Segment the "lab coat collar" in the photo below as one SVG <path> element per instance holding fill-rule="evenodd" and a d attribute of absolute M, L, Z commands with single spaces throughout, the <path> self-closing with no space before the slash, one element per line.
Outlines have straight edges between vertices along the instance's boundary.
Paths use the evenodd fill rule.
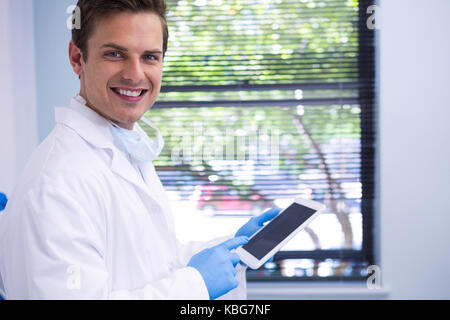
<path fill-rule="evenodd" d="M 98 148 L 107 149 L 113 149 L 113 138 L 110 129 L 110 122 L 88 107 L 83 102 L 81 96 L 71 99 L 69 107 L 59 107 L 55 108 L 55 119 L 56 123 L 61 123 L 75 130 L 82 138 Z"/>
<path fill-rule="evenodd" d="M 85 101 L 80 95 L 71 100 L 69 107 L 59 107 L 55 108 L 55 118 L 56 122 L 67 126 L 71 128 L 81 136 L 87 142 L 99 148 L 110 150 L 111 160 L 110 164 L 111 170 L 129 182 L 133 184 L 142 190 L 155 201 L 157 200 L 151 193 L 149 188 L 140 175 L 121 151 L 113 144 L 114 138 L 111 132 L 111 122 L 101 116 L 96 112 L 85 105 Z M 139 131 L 143 130 L 136 122 Z M 146 165 L 152 165 L 151 163 Z"/>

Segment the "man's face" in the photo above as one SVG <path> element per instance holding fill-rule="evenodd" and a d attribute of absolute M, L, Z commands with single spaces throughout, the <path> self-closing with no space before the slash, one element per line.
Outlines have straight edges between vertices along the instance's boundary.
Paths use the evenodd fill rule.
<path fill-rule="evenodd" d="M 100 20 L 96 25 L 93 33 L 88 42 L 88 53 L 87 62 L 81 61 L 81 95 L 86 99 L 89 106 L 103 116 L 124 128 L 132 129 L 134 124 L 155 102 L 160 90 L 162 77 L 163 55 L 163 32 L 160 18 L 155 13 L 120 13 Z"/>

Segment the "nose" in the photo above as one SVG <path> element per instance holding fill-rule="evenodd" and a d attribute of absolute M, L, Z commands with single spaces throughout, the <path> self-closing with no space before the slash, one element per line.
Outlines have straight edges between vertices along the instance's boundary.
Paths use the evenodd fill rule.
<path fill-rule="evenodd" d="M 144 81 L 144 71 L 142 67 L 140 59 L 136 58 L 130 58 L 126 63 L 123 70 L 122 75 L 123 80 L 130 84 L 134 84 L 137 85 Z"/>

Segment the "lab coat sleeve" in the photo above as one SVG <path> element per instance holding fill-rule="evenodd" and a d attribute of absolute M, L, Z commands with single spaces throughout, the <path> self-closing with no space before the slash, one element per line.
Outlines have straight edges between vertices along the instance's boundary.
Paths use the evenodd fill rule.
<path fill-rule="evenodd" d="M 18 278 L 16 273 L 22 273 L 25 284 L 20 287 L 20 282 L 8 284 L 8 298 L 13 299 L 99 299 L 107 297 L 108 291 L 107 282 L 108 274 L 103 261 L 104 254 L 101 234 L 93 223 L 92 219 L 80 203 L 59 188 L 47 184 L 28 191 L 23 200 L 23 207 L 18 211 L 12 213 L 22 215 L 23 229 L 21 237 L 16 242 L 22 242 L 15 254 L 15 262 L 21 265 L 18 271 L 9 270 L 8 279 Z"/>
<path fill-rule="evenodd" d="M 197 270 L 191 267 L 177 269 L 171 277 L 164 278 L 137 289 L 131 291 L 127 290 L 120 290 L 112 292 L 109 296 L 109 299 L 121 300 L 136 299 L 157 299 L 180 300 L 209 300 L 209 294 L 201 275 Z"/>
<path fill-rule="evenodd" d="M 8 270 L 8 278 L 18 282 L 10 281 L 7 292 L 10 299 L 182 299 L 188 297 L 195 299 L 208 299 L 209 295 L 200 273 L 192 267 L 179 268 L 167 277 L 153 281 L 143 287 L 131 290 L 111 291 L 107 268 L 105 264 L 105 250 L 104 231 L 98 221 L 100 207 L 89 206 L 92 212 L 88 213 L 87 205 L 76 200 L 77 196 L 71 195 L 59 188 L 47 184 L 42 188 L 31 189 L 24 198 L 23 206 L 21 212 L 23 224 L 23 231 L 18 238 L 21 243 L 10 266 L 16 265 L 18 270 Z"/>

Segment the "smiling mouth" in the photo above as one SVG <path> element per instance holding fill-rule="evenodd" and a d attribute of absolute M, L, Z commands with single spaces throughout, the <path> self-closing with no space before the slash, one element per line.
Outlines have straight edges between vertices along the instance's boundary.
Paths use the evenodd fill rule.
<path fill-rule="evenodd" d="M 117 95 L 124 100 L 134 102 L 141 100 L 142 98 L 148 90 L 144 89 L 139 89 L 119 88 L 109 88 Z"/>

